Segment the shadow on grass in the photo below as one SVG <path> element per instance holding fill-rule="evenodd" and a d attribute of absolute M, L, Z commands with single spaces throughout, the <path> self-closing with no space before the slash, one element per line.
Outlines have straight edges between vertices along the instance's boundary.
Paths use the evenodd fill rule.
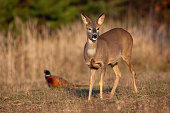
<path fill-rule="evenodd" d="M 72 89 L 68 88 L 67 91 L 68 89 L 69 93 L 73 94 L 81 98 L 88 98 L 89 93 L 89 89 L 74 89 L 76 88 Z M 97 97 L 98 94 L 100 94 L 100 89 L 98 88 L 94 88 L 92 91 L 92 95 L 93 97 Z M 103 93 L 110 93 L 112 89 L 112 88 L 109 87 L 105 89 L 104 88 Z"/>

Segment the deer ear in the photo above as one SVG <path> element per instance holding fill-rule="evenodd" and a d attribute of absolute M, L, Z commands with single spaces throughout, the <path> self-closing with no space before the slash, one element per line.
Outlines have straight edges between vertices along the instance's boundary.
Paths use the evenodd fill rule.
<path fill-rule="evenodd" d="M 82 14 L 81 13 L 81 17 L 83 21 L 83 22 L 85 25 L 89 25 L 91 21 L 86 15 Z"/>
<path fill-rule="evenodd" d="M 103 13 L 102 13 L 97 20 L 98 21 L 96 21 L 99 26 L 103 24 L 101 23 L 103 23 L 105 18 L 105 14 Z"/>

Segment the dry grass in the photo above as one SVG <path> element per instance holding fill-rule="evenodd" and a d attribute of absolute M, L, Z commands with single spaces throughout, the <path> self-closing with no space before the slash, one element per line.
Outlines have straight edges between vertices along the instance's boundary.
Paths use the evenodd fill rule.
<path fill-rule="evenodd" d="M 96 87 L 94 98 L 91 104 L 87 102 L 88 89 L 58 89 L 54 90 L 48 89 L 45 83 L 43 71 L 45 69 L 49 69 L 53 74 L 61 76 L 72 82 L 85 83 L 89 83 L 90 76 L 88 67 L 85 65 L 83 57 L 83 48 L 86 41 L 86 35 L 84 27 L 79 21 L 71 25 L 63 26 L 59 29 L 51 32 L 48 27 L 44 26 L 37 28 L 36 22 L 29 21 L 25 24 L 16 19 L 17 33 L 11 31 L 6 35 L 1 32 L 0 35 L 0 49 L 1 53 L 0 58 L 0 91 L 1 89 L 0 98 L 0 112 L 23 112 L 27 111 L 32 112 L 52 112 L 56 111 L 61 112 L 81 112 L 98 111 L 109 112 L 113 110 L 114 112 L 123 111 L 128 111 L 132 112 L 139 111 L 154 112 L 154 110 L 158 112 L 169 111 L 169 89 L 168 85 L 170 84 L 168 79 L 169 75 L 170 59 L 169 43 L 166 41 L 166 37 L 160 43 L 159 37 L 155 37 L 155 40 L 152 39 L 152 29 L 147 26 L 129 26 L 128 30 L 132 35 L 134 39 L 133 55 L 132 60 L 137 72 L 138 77 L 137 81 L 137 85 L 139 88 L 140 93 L 135 96 L 132 92 L 130 81 L 130 73 L 127 74 L 127 67 L 120 65 L 124 76 L 123 76 L 118 89 L 117 94 L 113 100 L 106 100 L 100 101 L 99 98 L 95 98 L 95 95 L 98 96 L 98 87 Z M 114 77 L 112 76 L 113 72 L 108 69 L 105 79 L 105 86 L 106 92 L 103 94 L 107 97 L 107 92 L 111 89 L 108 87 L 112 86 Z M 105 22 L 100 31 L 104 32 L 114 27 L 125 27 L 117 22 L 116 23 L 110 22 Z M 164 33 L 165 28 L 162 26 L 154 36 L 164 36 Z M 159 74 L 162 70 L 167 72 Z M 96 82 L 100 78 L 96 76 Z M 147 73 L 155 73 L 149 75 Z M 165 106 L 162 109 L 161 106 Z"/>
<path fill-rule="evenodd" d="M 94 88 L 93 93 L 92 101 L 90 102 L 87 101 L 88 93 L 88 89 L 61 88 L 53 89 L 48 88 L 42 82 L 33 84 L 7 85 L 1 86 L 0 103 L 0 112 L 57 112 L 66 112 L 64 113 L 70 112 L 79 113 L 104 112 L 110 113 L 115 112 L 128 112 L 133 113 L 137 112 L 154 113 L 169 113 L 170 109 L 169 110 L 170 102 L 170 97 L 169 93 L 170 89 L 169 84 L 170 86 L 170 80 L 169 82 L 170 76 L 167 74 L 162 74 L 141 74 L 137 81 L 137 85 L 139 90 L 139 94 L 134 94 L 132 91 L 131 85 L 127 86 L 122 85 L 122 83 L 128 83 L 130 79 L 122 80 L 119 86 L 113 99 L 109 99 L 109 93 L 112 88 L 104 86 L 104 99 L 100 101 L 99 94 L 99 88 L 97 87 Z M 25 90 L 24 88 L 29 86 L 31 85 L 33 90 Z"/>

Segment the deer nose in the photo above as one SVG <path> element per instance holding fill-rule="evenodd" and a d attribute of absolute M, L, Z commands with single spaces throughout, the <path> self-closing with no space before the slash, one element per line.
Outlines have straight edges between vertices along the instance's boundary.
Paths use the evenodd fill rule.
<path fill-rule="evenodd" d="M 97 38 L 97 34 L 96 33 L 92 35 L 92 38 Z"/>

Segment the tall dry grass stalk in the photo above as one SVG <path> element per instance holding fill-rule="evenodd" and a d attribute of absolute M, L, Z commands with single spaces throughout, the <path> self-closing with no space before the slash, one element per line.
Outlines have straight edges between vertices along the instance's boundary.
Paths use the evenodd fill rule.
<path fill-rule="evenodd" d="M 49 69 L 52 73 L 59 74 L 67 78 L 68 80 L 71 79 L 75 81 L 79 80 L 86 81 L 90 77 L 87 77 L 88 73 L 88 69 L 84 62 L 83 57 L 83 48 L 86 41 L 86 36 L 85 29 L 81 23 L 82 22 L 76 22 L 71 25 L 63 26 L 59 29 L 52 31 L 45 25 L 41 27 L 37 27 L 37 22 L 30 21 L 24 24 L 20 21 L 16 20 L 17 33 L 11 32 L 10 28 L 7 36 L 1 32 L 0 35 L 0 83 L 12 84 L 19 83 L 28 83 L 41 81 L 45 80 L 44 79 L 43 69 Z M 169 43 L 163 42 L 165 43 L 160 43 L 159 40 L 152 40 L 152 29 L 149 27 L 145 27 L 141 28 L 136 26 L 131 27 L 129 26 L 128 30 L 132 35 L 134 39 L 133 55 L 132 60 L 133 64 L 137 67 L 144 67 L 148 69 L 166 69 L 169 67 L 166 67 L 170 61 Z M 109 22 L 105 22 L 101 29 L 101 32 L 104 32 L 114 27 L 121 27 L 119 23 Z M 154 38 L 157 39 L 157 37 Z"/>

